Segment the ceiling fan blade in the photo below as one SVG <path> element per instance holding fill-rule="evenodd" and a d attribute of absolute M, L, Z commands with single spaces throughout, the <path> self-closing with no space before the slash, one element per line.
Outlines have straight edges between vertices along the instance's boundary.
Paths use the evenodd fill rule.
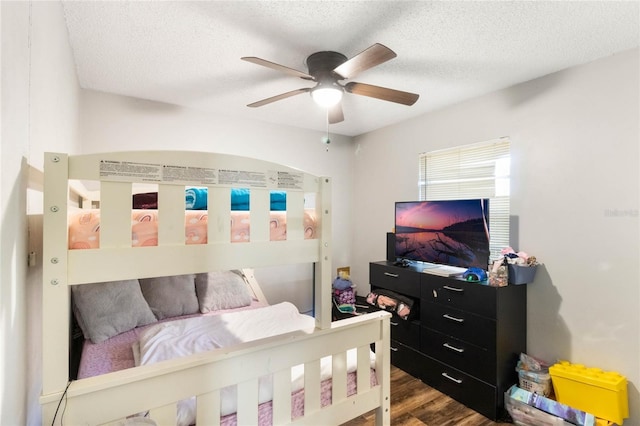
<path fill-rule="evenodd" d="M 258 101 L 252 103 L 247 105 L 249 107 L 258 107 L 280 100 L 300 94 L 309 92 L 312 89 L 308 88 L 302 88 L 288 92 Z"/>
<path fill-rule="evenodd" d="M 330 124 L 333 124 L 338 123 L 344 121 L 344 116 L 341 104 L 341 102 L 338 102 L 335 106 L 331 107 L 328 111 L 328 119 Z"/>
<path fill-rule="evenodd" d="M 293 76 L 303 78 L 301 79 L 313 80 L 313 77 L 310 75 L 301 71 L 291 68 L 272 62 L 260 58 L 254 57 L 242 57 L 241 59 L 249 62 L 267 67 L 275 70 L 280 71 Z"/>
<path fill-rule="evenodd" d="M 414 104 L 418 99 L 420 95 L 388 88 L 355 82 L 350 82 L 344 85 L 344 89 L 348 92 L 358 95 L 366 96 L 383 100 L 402 104 L 410 106 Z"/>
<path fill-rule="evenodd" d="M 376 43 L 360 53 L 345 62 L 334 69 L 334 72 L 343 77 L 343 79 L 350 79 L 362 72 L 396 57 L 396 53 L 382 44 Z"/>

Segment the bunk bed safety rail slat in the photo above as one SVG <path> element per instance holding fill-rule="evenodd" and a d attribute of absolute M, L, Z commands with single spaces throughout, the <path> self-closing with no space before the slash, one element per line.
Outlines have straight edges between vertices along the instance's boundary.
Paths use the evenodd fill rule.
<path fill-rule="evenodd" d="M 133 414 L 150 411 L 149 417 L 159 424 L 175 424 L 176 402 L 197 395 L 197 424 L 215 424 L 208 421 L 219 418 L 219 390 L 227 386 L 238 383 L 238 424 L 257 424 L 257 400 L 258 378 L 274 373 L 274 387 L 274 424 L 291 423 L 291 366 L 305 364 L 305 401 L 304 418 L 294 419 L 297 424 L 326 424 L 345 421 L 379 407 L 382 419 L 389 416 L 389 393 L 384 393 L 389 374 L 388 354 L 380 353 L 376 355 L 376 386 L 370 386 L 370 371 L 369 343 L 379 344 L 388 333 L 390 313 L 376 312 L 341 322 L 326 330 L 318 330 L 313 333 L 295 332 L 242 344 L 221 353 L 203 353 L 140 367 L 130 371 L 121 371 L 72 382 L 65 397 L 65 424 L 102 424 L 119 421 Z M 353 345 L 357 346 L 357 375 L 364 378 L 358 378 L 357 393 L 348 397 L 344 391 L 333 392 L 330 406 L 320 408 L 319 398 L 320 378 L 319 359 L 332 354 L 334 363 L 340 364 Z M 62 392 L 46 396 L 43 401 L 45 413 L 51 414 L 62 397 Z M 346 381 L 346 374 L 333 372 L 332 379 L 334 389 L 341 389 Z"/>

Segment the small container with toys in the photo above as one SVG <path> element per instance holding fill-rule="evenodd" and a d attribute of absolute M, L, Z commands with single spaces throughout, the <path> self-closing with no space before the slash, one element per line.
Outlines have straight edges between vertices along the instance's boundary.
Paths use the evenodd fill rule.
<path fill-rule="evenodd" d="M 531 283 L 534 281 L 537 268 L 539 264 L 535 256 L 532 256 L 525 252 L 521 251 L 516 252 L 511 246 L 501 250 L 503 258 L 502 265 L 507 269 L 506 274 L 507 284 L 514 285 L 518 285 Z M 501 266 L 494 263 L 492 270 L 497 270 Z"/>
<path fill-rule="evenodd" d="M 355 287 L 350 278 L 350 267 L 343 267 L 337 270 L 338 275 L 332 283 L 332 297 L 335 305 L 339 312 L 344 313 L 350 313 L 355 314 L 356 308 L 355 309 L 356 295 Z"/>
<path fill-rule="evenodd" d="M 519 387 L 529 392 L 541 395 L 548 397 L 551 393 L 552 388 L 551 379 L 549 372 L 549 366 L 546 362 L 526 354 L 521 353 L 516 369 L 519 376 Z"/>

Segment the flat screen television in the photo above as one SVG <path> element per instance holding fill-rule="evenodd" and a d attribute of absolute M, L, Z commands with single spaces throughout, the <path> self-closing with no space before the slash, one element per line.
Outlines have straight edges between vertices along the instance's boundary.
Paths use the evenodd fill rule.
<path fill-rule="evenodd" d="M 430 263 L 448 265 L 467 268 L 472 266 L 487 269 L 490 255 L 489 240 L 489 199 L 468 199 L 460 200 L 395 202 L 395 253 L 397 258 Z"/>

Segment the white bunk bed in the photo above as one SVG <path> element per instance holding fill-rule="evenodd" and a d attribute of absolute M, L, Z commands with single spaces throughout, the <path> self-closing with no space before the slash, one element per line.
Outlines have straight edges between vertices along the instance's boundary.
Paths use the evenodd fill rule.
<path fill-rule="evenodd" d="M 282 165 L 244 157 L 198 152 L 158 151 L 136 151 L 84 155 L 45 153 L 44 181 L 43 280 L 43 386 L 41 400 L 44 424 L 121 424 L 137 413 L 144 413 L 158 425 L 175 424 L 178 402 L 195 396 L 198 426 L 220 424 L 221 390 L 230 385 L 237 385 L 237 424 L 258 425 L 258 396 L 259 377 L 273 377 L 272 424 L 340 424 L 375 408 L 377 425 L 390 424 L 389 353 L 389 313 L 379 312 L 331 323 L 331 183 L 329 178 L 317 177 Z M 69 370 L 72 286 L 112 281 L 240 269 L 296 263 L 315 264 L 315 327 L 311 332 L 295 331 L 201 353 L 71 381 Z M 69 197 L 75 190 L 77 181 L 99 181 L 100 237 L 99 249 L 69 250 L 68 232 Z M 131 198 L 134 186 L 140 183 L 156 183 L 158 191 L 158 244 L 150 247 L 132 247 L 131 224 Z M 185 219 L 183 206 L 185 186 L 206 187 L 208 194 L 207 244 L 185 244 Z M 250 241 L 241 243 L 230 243 L 230 189 L 238 186 L 250 188 Z M 269 241 L 269 191 L 274 189 L 286 191 L 286 241 Z M 295 419 L 291 418 L 291 369 L 302 364 L 304 368 L 304 415 Z M 317 238 L 304 238 L 304 194 L 315 194 L 315 209 L 319 230 Z M 331 403 L 321 407 L 321 359 L 331 355 Z M 356 350 L 357 354 L 357 391 L 347 396 L 346 376 L 347 352 Z M 370 345 L 375 343 L 375 385 L 371 385 Z M 252 281 L 256 294 L 263 299 L 260 288 Z"/>

